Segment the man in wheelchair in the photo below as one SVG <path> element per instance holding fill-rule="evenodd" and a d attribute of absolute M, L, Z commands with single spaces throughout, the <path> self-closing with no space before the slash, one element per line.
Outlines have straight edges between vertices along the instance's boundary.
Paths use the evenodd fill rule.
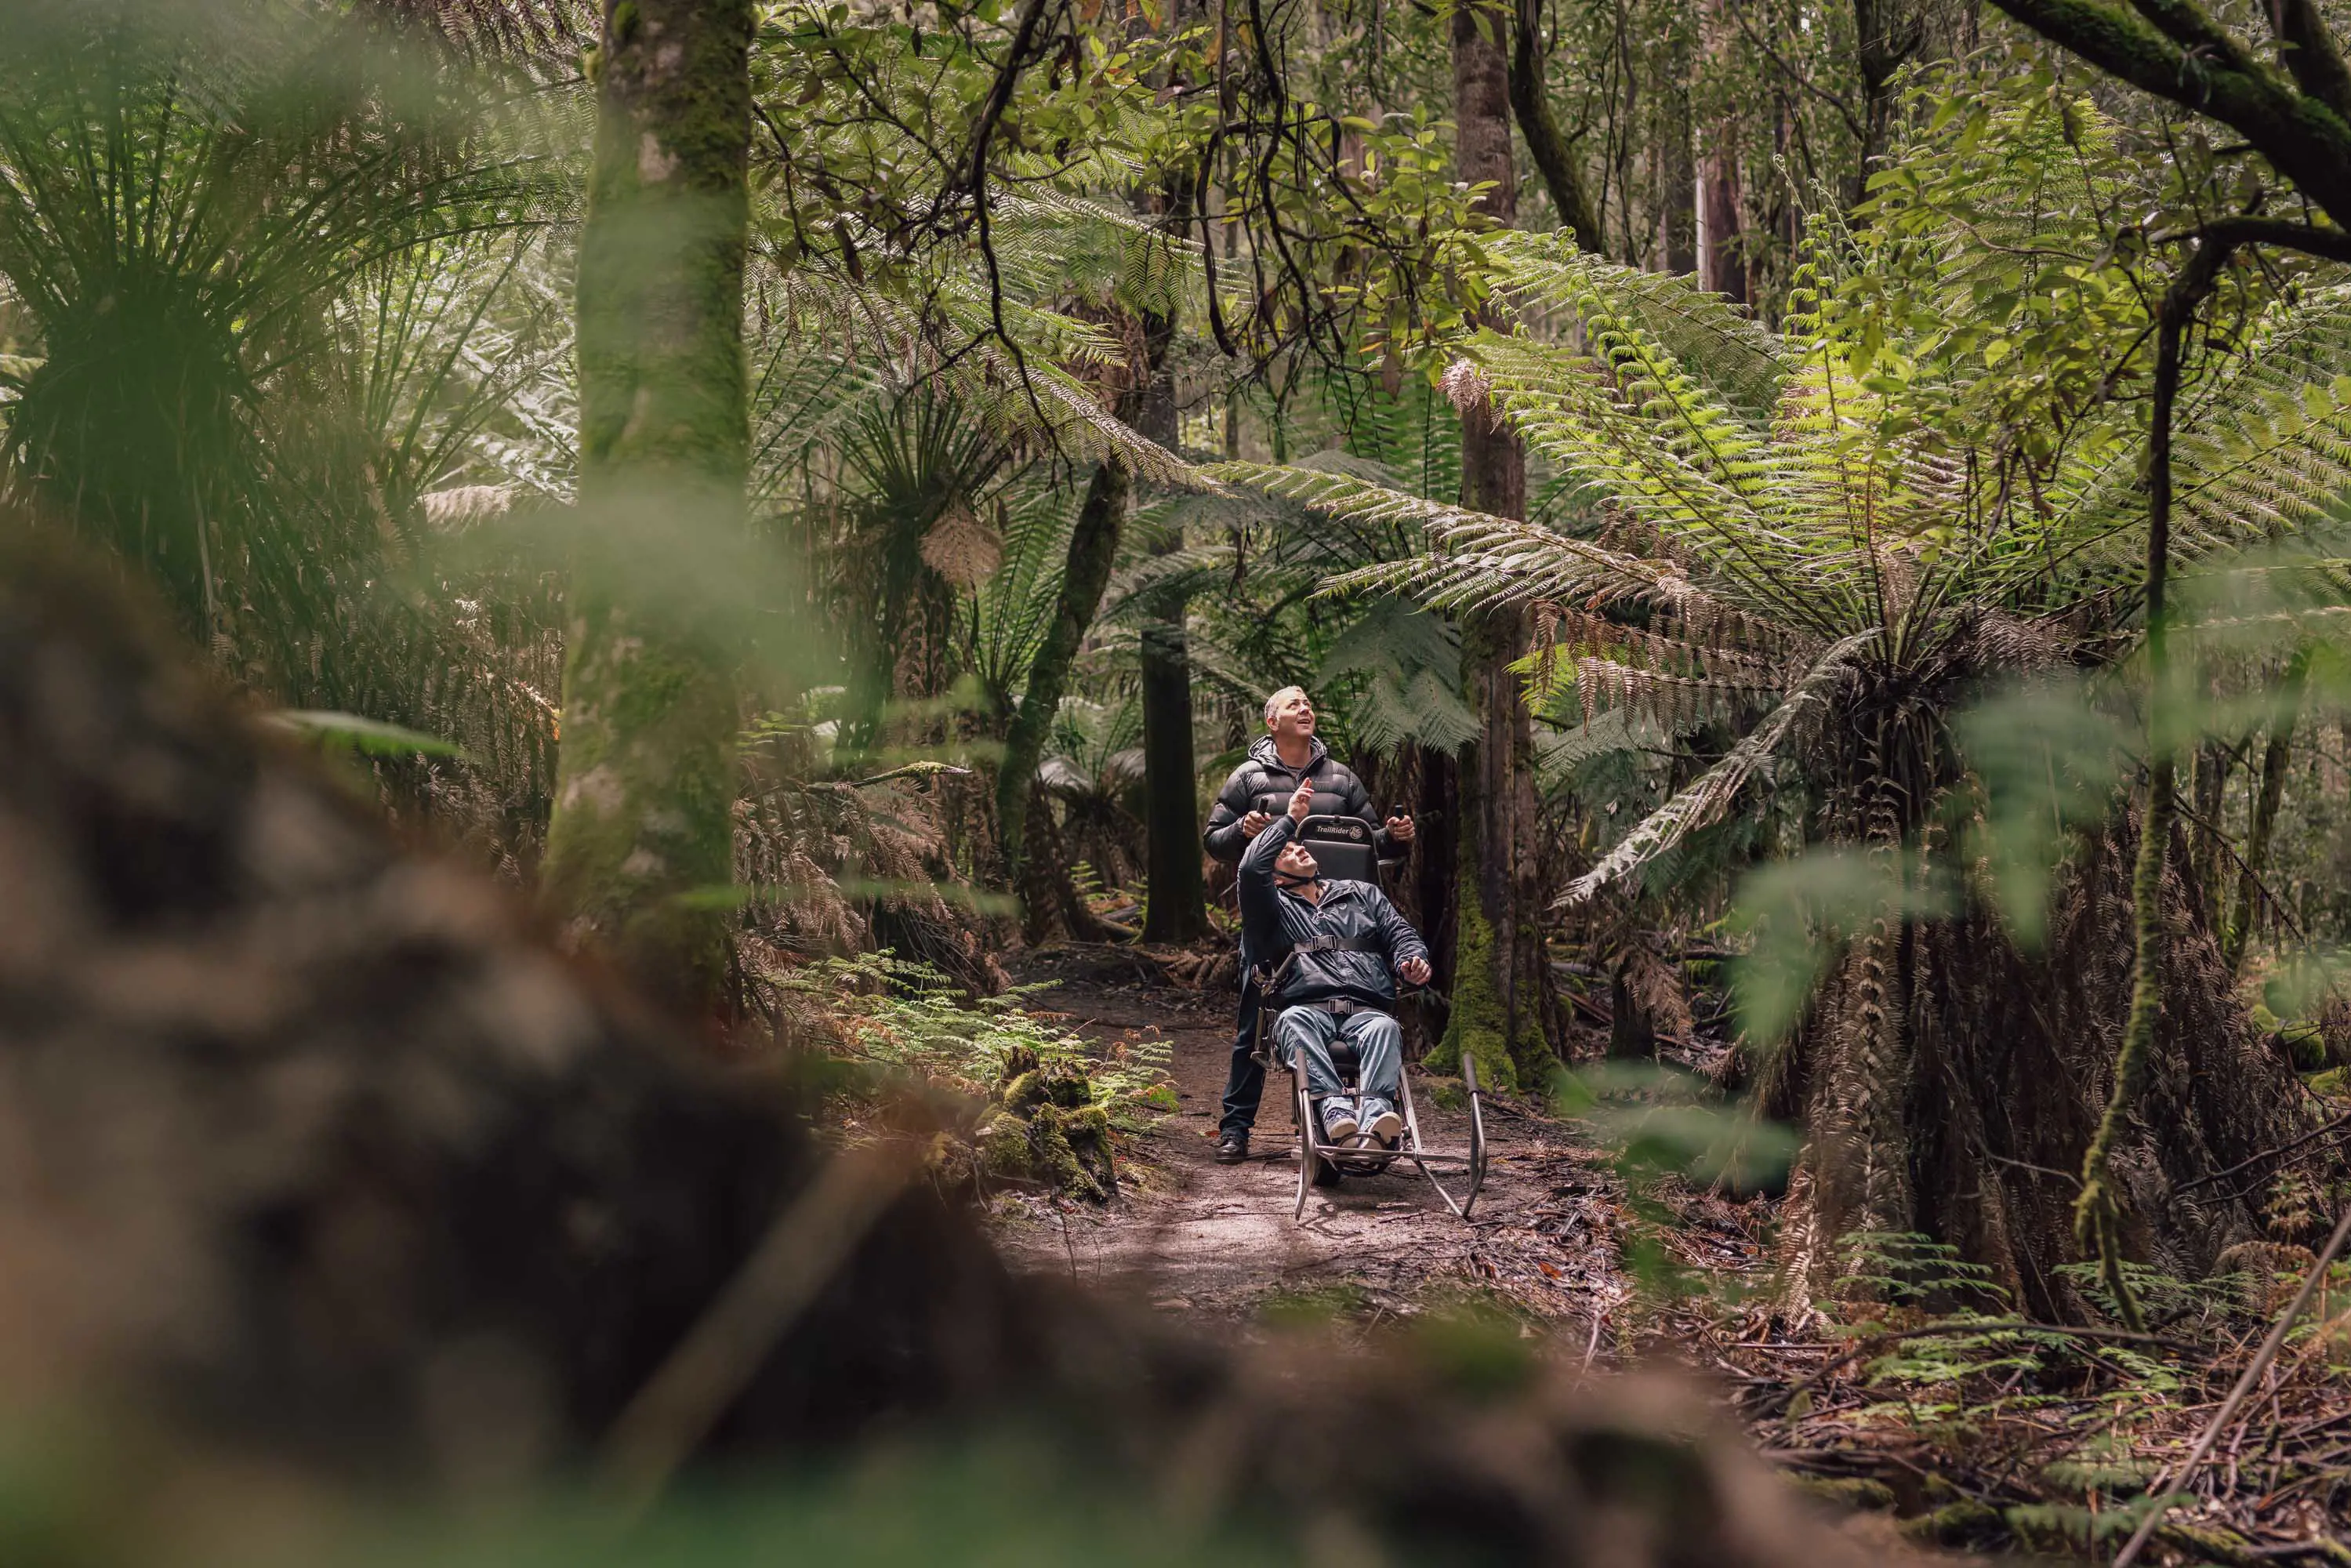
<path fill-rule="evenodd" d="M 1403 1068 L 1401 1030 L 1395 1017 L 1397 979 L 1425 985 L 1431 972 L 1424 942 L 1375 884 L 1353 881 L 1322 882 L 1315 858 L 1296 835 L 1313 807 L 1314 785 L 1303 780 L 1290 800 L 1288 810 L 1251 841 L 1238 871 L 1245 950 L 1265 967 L 1267 1005 L 1279 1009 L 1272 1028 L 1273 1051 L 1285 1068 L 1303 1051 L 1310 1094 L 1318 1102 L 1325 1141 L 1394 1148 L 1404 1122 L 1395 1108 Z M 1355 1092 L 1351 1095 L 1333 1052 L 1352 1053 L 1357 1061 Z"/>

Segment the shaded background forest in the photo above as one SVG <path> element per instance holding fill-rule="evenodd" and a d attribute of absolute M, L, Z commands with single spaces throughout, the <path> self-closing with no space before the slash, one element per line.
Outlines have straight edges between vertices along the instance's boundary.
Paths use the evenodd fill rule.
<path fill-rule="evenodd" d="M 119 561 L 256 715 L 335 755 L 392 821 L 511 883 L 569 944 L 736 1043 L 823 1032 L 839 961 L 884 950 L 988 998 L 1014 944 L 1134 943 L 1201 977 L 1233 940 L 1228 888 L 1199 852 L 1203 809 L 1281 685 L 1314 692 L 1328 743 L 1424 831 L 1394 891 L 1440 960 L 1416 1056 L 1536 1096 L 1571 1062 L 1664 1063 L 1725 1113 L 1796 1130 L 1776 1243 L 1792 1304 L 1869 1293 L 1887 1238 L 1931 1244 L 2032 1318 L 2146 1329 L 2144 1277 L 2198 1281 L 2326 1236 L 2343 1174 L 2324 1139 L 2351 1054 L 2333 958 L 2351 933 L 2344 533 L 2351 442 L 2351 81 L 2338 8 L 1718 0 L 1471 6 L 1249 0 L 908 5 L 462 0 L 91 4 L 0 22 L 0 461 L 23 526 Z"/>

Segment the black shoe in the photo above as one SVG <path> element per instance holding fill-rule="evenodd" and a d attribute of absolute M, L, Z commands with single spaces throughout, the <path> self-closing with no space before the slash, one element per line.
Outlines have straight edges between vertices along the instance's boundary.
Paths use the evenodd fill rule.
<path fill-rule="evenodd" d="M 1219 1136 L 1215 1154 L 1216 1163 L 1222 1165 L 1237 1165 L 1245 1161 L 1249 1155 L 1249 1133 L 1247 1129 L 1235 1128 L 1227 1130 Z"/>

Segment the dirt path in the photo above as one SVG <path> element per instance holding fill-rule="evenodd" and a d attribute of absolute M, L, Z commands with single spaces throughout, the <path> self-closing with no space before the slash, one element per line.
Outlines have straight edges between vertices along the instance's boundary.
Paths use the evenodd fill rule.
<path fill-rule="evenodd" d="M 1295 1221 L 1296 1157 L 1290 1116 L 1278 1080 L 1260 1110 L 1251 1160 L 1237 1167 L 1214 1163 L 1214 1139 L 1229 1058 L 1233 999 L 1228 993 L 1197 993 L 1161 981 L 1146 958 L 1115 950 L 1073 947 L 1027 956 L 1018 971 L 1022 981 L 1058 980 L 1040 1003 L 1105 1043 L 1123 1036 L 1165 1041 L 1180 1107 L 1145 1134 L 1123 1172 L 1124 1192 L 1106 1209 L 1074 1204 L 1026 1203 L 1002 1228 L 1007 1251 L 1021 1265 L 1136 1291 L 1162 1307 L 1240 1318 L 1288 1299 L 1319 1300 L 1353 1316 L 1410 1315 L 1431 1300 L 1468 1291 L 1498 1292 L 1534 1316 L 1592 1322 L 1596 1332 L 1626 1289 L 1617 1267 L 1618 1214 L 1604 1168 L 1560 1124 L 1489 1102 L 1489 1174 L 1468 1224 L 1455 1218 L 1425 1177 L 1405 1165 L 1311 1193 L 1303 1222 Z M 1434 1148 L 1467 1148 L 1468 1114 L 1437 1111 L 1421 1100 L 1423 1134 Z"/>

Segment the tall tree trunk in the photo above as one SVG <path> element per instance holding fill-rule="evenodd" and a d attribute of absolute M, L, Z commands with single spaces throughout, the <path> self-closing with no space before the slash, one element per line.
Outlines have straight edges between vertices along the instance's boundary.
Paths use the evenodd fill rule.
<path fill-rule="evenodd" d="M 1140 636 L 1140 697 L 1143 725 L 1146 901 L 1144 936 L 1148 941 L 1185 944 L 1207 934 L 1185 595 L 1171 592 L 1148 607 Z M 1176 299 L 1169 298 L 1165 317 L 1146 313 L 1143 320 L 1147 369 L 1134 423 L 1140 434 L 1172 450 L 1178 441 L 1175 381 L 1168 357 L 1178 326 Z M 1171 174 L 1153 200 L 1163 232 L 1174 237 L 1187 234 L 1195 214 L 1208 203 L 1207 169 Z M 1139 33 L 1150 30 L 1156 17 L 1175 32 L 1198 22 L 1203 7 L 1195 0 L 1171 0 L 1156 13 L 1138 13 L 1129 26 Z M 1155 555 L 1180 551 L 1185 540 L 1179 527 L 1154 544 Z M 1191 85 L 1186 74 L 1177 71 L 1164 84 L 1169 90 Z"/>
<path fill-rule="evenodd" d="M 1667 107 L 1664 116 L 1665 131 L 1656 149 L 1660 195 L 1656 264 L 1669 273 L 1683 277 L 1698 271 L 1696 195 L 1696 164 L 1693 152 L 1689 93 L 1686 80 L 1673 83 L 1667 89 Z"/>
<path fill-rule="evenodd" d="M 1050 916 L 1037 894 L 1041 880 L 1030 874 L 1026 854 L 1030 812 L 1050 810 L 1041 792 L 1030 788 L 1075 658 L 1098 611 L 1116 555 L 1129 493 L 1129 479 L 1124 469 L 1113 460 L 1099 463 L 1092 475 L 1068 548 L 1065 570 L 1053 620 L 1034 656 L 1019 706 L 1009 728 L 995 789 L 1004 885 L 1021 893 L 1029 930 L 1037 932 Z"/>
<path fill-rule="evenodd" d="M 1148 941 L 1181 944 L 1197 940 L 1207 933 L 1194 740 L 1194 719 L 1186 632 L 1186 604 L 1183 595 L 1171 593 L 1155 605 L 1141 628 L 1141 703 L 1144 732 L 1147 899 L 1144 936 Z M 1135 424 L 1141 434 L 1172 450 L 1177 438 L 1175 385 L 1167 354 L 1178 326 L 1172 303 L 1168 316 L 1144 318 L 1148 376 Z M 1165 202 L 1170 232 L 1184 233 L 1192 203 L 1180 192 Z M 1184 542 L 1180 528 L 1172 530 L 1155 553 L 1179 551 Z"/>
<path fill-rule="evenodd" d="M 649 558 L 738 538 L 747 443 L 746 373 L 741 338 L 747 212 L 750 0 L 609 0 L 601 30 L 599 124 L 577 282 L 581 464 L 580 497 L 592 542 L 572 575 L 557 793 L 543 873 L 543 894 L 575 938 L 608 953 L 652 992 L 683 1007 L 710 1008 L 726 993 L 729 924 L 721 900 L 691 895 L 731 883 L 737 716 L 731 651 L 695 630 L 691 606 L 640 588 Z"/>
<path fill-rule="evenodd" d="M 1178 601 L 1142 628 L 1141 694 L 1144 735 L 1147 903 L 1144 939 L 1178 945 L 1196 940 L 1207 934 L 1194 748 L 1194 720 L 1184 603 Z"/>
<path fill-rule="evenodd" d="M 1572 234 L 1580 248 L 1595 255 L 1604 252 L 1604 238 L 1571 150 L 1550 103 L 1542 66 L 1539 0 L 1517 0 L 1512 57 L 1508 69 L 1509 101 L 1558 215 L 1561 227 Z M 1509 152 L 1506 131 L 1502 151 L 1506 168 Z M 1457 44 L 1457 85 L 1460 68 Z"/>
<path fill-rule="evenodd" d="M 1718 109 L 1698 129 L 1697 226 L 1698 272 L 1701 287 L 1745 304 L 1750 298 L 1743 238 L 1743 219 L 1740 173 L 1740 128 L 1735 114 Z M 1700 15 L 1701 42 L 1709 77 L 1715 78 L 1719 97 L 1720 78 L 1737 55 L 1736 24 L 1724 14 L 1727 0 L 1708 0 Z"/>
<path fill-rule="evenodd" d="M 1530 722 L 1510 667 L 1528 641 L 1521 613 L 1479 615 L 1464 632 L 1463 663 L 1471 703 L 1480 720 L 1480 737 L 1464 751 L 1458 775 L 1457 916 L 1453 983 L 1447 1032 L 1432 1059 L 1447 1065 L 1473 1054 L 1488 1082 L 1505 1087 L 1537 1081 L 1552 1051 L 1544 1028 L 1549 976 L 1540 927 L 1540 858 L 1530 852 L 1536 832 Z M 1515 222 L 1516 207 L 1507 71 L 1501 47 L 1479 28 L 1477 12 L 1466 6 L 1456 9 L 1452 27 L 1458 177 L 1468 183 L 1490 183 L 1482 209 L 1504 227 Z M 1490 408 L 1480 402 L 1462 412 L 1463 505 L 1506 517 L 1523 516 L 1527 479 L 1523 448 Z"/>

